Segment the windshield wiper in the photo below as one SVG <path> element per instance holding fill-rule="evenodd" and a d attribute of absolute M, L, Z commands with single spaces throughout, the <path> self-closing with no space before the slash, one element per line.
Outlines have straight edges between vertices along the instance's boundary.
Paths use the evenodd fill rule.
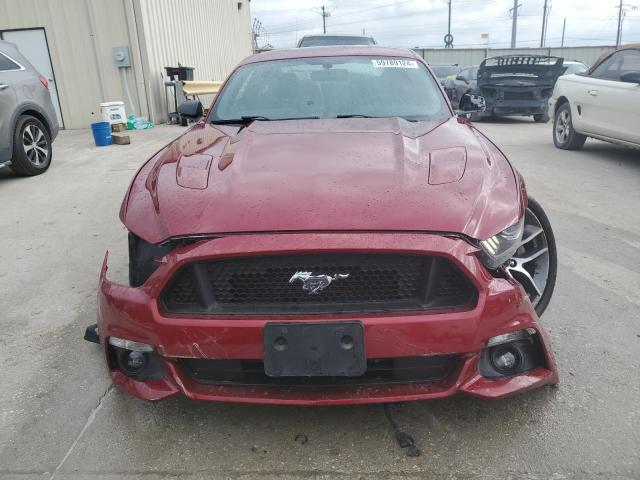
<path fill-rule="evenodd" d="M 241 125 L 241 127 L 237 133 L 238 133 L 255 121 L 279 121 L 292 120 L 315 119 L 321 119 L 317 116 L 298 117 L 276 118 L 269 118 L 262 116 L 255 115 L 257 116 L 243 116 L 239 119 L 234 119 L 212 120 L 211 123 L 214 124 L 224 125 L 231 124 Z"/>
<path fill-rule="evenodd" d="M 382 117 L 360 114 L 340 114 L 335 117 L 337 118 L 382 118 Z"/>
<path fill-rule="evenodd" d="M 237 119 L 230 119 L 212 120 L 211 123 L 214 124 L 226 125 L 227 124 L 239 124 L 245 126 L 249 125 L 251 123 L 256 120 L 269 121 L 270 119 L 266 117 L 262 116 L 243 116 Z"/>
<path fill-rule="evenodd" d="M 238 119 L 230 119 L 212 120 L 211 123 L 216 124 L 239 124 L 247 126 L 254 121 L 280 121 L 291 120 L 314 119 L 320 119 L 320 117 L 316 116 L 295 117 L 275 118 L 269 118 L 262 116 L 243 116 Z"/>
<path fill-rule="evenodd" d="M 400 118 L 410 122 L 418 122 L 422 120 L 417 119 L 413 119 L 405 117 L 387 116 L 376 116 L 360 114 L 341 114 L 336 116 L 336 118 Z"/>

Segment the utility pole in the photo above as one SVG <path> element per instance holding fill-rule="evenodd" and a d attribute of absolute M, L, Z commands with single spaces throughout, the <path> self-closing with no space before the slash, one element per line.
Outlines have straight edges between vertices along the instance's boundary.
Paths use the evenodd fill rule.
<path fill-rule="evenodd" d="M 627 8 L 631 10 L 636 10 L 640 9 L 640 6 L 636 5 L 628 4 L 624 4 L 622 0 L 620 0 L 620 3 L 618 7 L 619 11 L 618 25 L 616 43 L 617 48 L 622 42 L 622 32 L 624 20 L 627 12 Z"/>
<path fill-rule="evenodd" d="M 616 48 L 620 46 L 621 40 L 622 23 L 623 13 L 623 0 L 620 0 L 619 9 L 618 24 L 617 33 L 616 44 Z"/>
<path fill-rule="evenodd" d="M 322 14 L 323 24 L 323 33 L 326 34 L 326 19 L 329 15 L 329 13 L 327 9 L 326 11 L 324 4 L 321 8 L 322 11 L 321 16 Z"/>
<path fill-rule="evenodd" d="M 512 13 L 513 18 L 512 23 L 511 48 L 516 48 L 517 23 L 518 9 L 523 4 L 518 4 L 518 0 L 514 0 L 514 5 L 512 9 L 510 9 L 510 13 L 511 11 Z"/>
<path fill-rule="evenodd" d="M 254 52 L 257 51 L 258 47 L 258 38 L 262 29 L 262 25 L 260 21 L 256 18 L 254 18 L 252 26 L 252 32 L 253 46 Z"/>
<path fill-rule="evenodd" d="M 547 0 L 544 0 L 542 26 L 541 36 L 540 45 L 541 49 L 544 45 L 545 35 L 546 24 L 547 10 Z"/>
<path fill-rule="evenodd" d="M 565 46 L 564 45 L 565 34 L 566 26 L 566 18 L 565 16 L 563 23 L 562 38 L 561 43 L 561 47 Z"/>
<path fill-rule="evenodd" d="M 448 0 L 448 32 L 444 37 L 445 48 L 453 48 L 453 37 L 451 33 L 451 18 L 452 0 Z"/>

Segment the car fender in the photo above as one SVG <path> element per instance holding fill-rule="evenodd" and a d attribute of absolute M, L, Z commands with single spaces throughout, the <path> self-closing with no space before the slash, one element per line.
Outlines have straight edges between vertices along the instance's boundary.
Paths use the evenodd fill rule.
<path fill-rule="evenodd" d="M 36 103 L 28 100 L 20 103 L 13 113 L 11 118 L 10 125 L 11 125 L 10 132 L 11 137 L 9 138 L 12 140 L 18 121 L 19 117 L 28 112 L 36 111 L 40 116 L 39 120 L 42 120 L 49 133 L 52 141 L 54 140 L 58 132 L 57 122 L 52 122 L 52 121 L 48 113 L 40 106 Z M 13 141 L 9 141 L 9 149 L 10 159 L 13 155 Z"/>

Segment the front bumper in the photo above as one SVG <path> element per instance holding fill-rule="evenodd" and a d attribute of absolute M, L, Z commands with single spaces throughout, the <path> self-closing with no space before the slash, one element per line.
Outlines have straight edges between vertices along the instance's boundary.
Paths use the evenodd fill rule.
<path fill-rule="evenodd" d="M 447 397 L 460 391 L 485 398 L 500 398 L 558 381 L 557 371 L 546 337 L 537 322 L 537 316 L 522 289 L 515 281 L 491 276 L 476 257 L 475 248 L 458 238 L 427 234 L 365 233 L 301 234 L 270 234 L 229 236 L 203 241 L 175 250 L 163 258 L 160 265 L 143 286 L 136 288 L 113 283 L 106 279 L 107 257 L 101 272 L 98 301 L 98 326 L 103 354 L 108 355 L 107 341 L 110 336 L 146 343 L 154 346 L 164 365 L 164 375 L 159 379 L 147 381 L 136 380 L 109 366 L 109 371 L 114 383 L 136 397 L 149 400 L 158 400 L 181 392 L 191 399 L 234 402 L 321 405 L 391 402 Z M 249 255 L 324 252 L 368 252 L 429 254 L 448 257 L 468 276 L 478 291 L 476 307 L 464 310 L 365 314 L 249 315 L 170 315 L 163 312 L 157 300 L 166 283 L 179 268 L 189 261 Z M 456 354 L 462 359 L 455 371 L 442 380 L 420 383 L 367 386 L 336 386 L 317 388 L 212 385 L 197 382 L 180 367 L 178 359 L 199 358 L 227 360 L 261 360 L 264 356 L 262 332 L 266 322 L 328 322 L 355 319 L 363 321 L 367 359 L 380 359 Z M 478 366 L 481 353 L 490 337 L 531 327 L 538 333 L 545 365 L 515 376 L 493 379 L 481 377 Z"/>

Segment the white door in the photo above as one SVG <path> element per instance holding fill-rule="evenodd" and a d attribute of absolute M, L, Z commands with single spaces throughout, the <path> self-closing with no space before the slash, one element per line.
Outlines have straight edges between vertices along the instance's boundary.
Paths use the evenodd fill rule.
<path fill-rule="evenodd" d="M 638 110 L 640 103 L 640 51 L 636 50 L 620 50 L 613 54 L 605 60 L 592 72 L 590 76 L 583 79 L 583 88 L 582 97 L 576 103 L 582 106 L 582 114 L 584 121 L 583 131 L 633 143 L 640 143 L 640 128 L 638 128 Z"/>
<path fill-rule="evenodd" d="M 9 31 L 2 32 L 2 38 L 17 45 L 19 50 L 36 69 L 43 76 L 48 80 L 50 93 L 60 127 L 63 128 L 63 124 L 59 100 L 51 63 L 48 46 L 44 29 L 36 29 Z"/>

